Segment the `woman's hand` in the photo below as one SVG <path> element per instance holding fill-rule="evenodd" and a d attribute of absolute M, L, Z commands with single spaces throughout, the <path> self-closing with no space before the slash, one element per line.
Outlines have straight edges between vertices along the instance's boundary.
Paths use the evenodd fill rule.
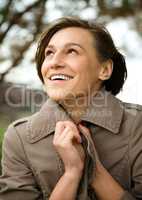
<path fill-rule="evenodd" d="M 56 125 L 54 138 L 53 140 L 53 144 L 60 156 L 63 161 L 65 168 L 65 172 L 73 172 L 78 175 L 82 176 L 82 172 L 84 167 L 84 163 L 85 155 L 83 148 L 81 144 L 81 137 L 78 129 L 74 123 L 70 121 L 58 121 Z"/>

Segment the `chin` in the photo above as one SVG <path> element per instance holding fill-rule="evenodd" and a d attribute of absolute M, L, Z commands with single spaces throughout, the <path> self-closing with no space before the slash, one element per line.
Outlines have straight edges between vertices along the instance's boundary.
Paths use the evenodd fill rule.
<path fill-rule="evenodd" d="M 58 101 L 57 102 L 66 100 L 69 96 L 69 93 L 66 92 L 62 90 L 58 90 L 52 91 L 54 90 L 50 91 L 52 90 L 48 91 L 47 89 L 47 93 L 49 97 L 50 98 L 54 100 L 54 101 Z"/>

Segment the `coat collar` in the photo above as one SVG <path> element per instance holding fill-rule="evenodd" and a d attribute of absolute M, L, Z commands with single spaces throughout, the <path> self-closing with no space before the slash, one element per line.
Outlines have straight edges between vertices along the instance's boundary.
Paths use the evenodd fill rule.
<path fill-rule="evenodd" d="M 85 114 L 82 119 L 83 120 L 90 122 L 103 128 L 108 130 L 113 133 L 117 134 L 119 131 L 120 126 L 123 115 L 123 111 L 124 111 L 123 107 L 123 103 L 113 95 L 110 93 L 104 90 L 101 90 L 94 98 L 91 102 L 92 102 L 88 108 L 86 113 Z"/>
<path fill-rule="evenodd" d="M 96 96 L 91 99 L 90 103 L 86 112 L 82 118 L 81 119 L 92 123 L 110 131 L 111 132 L 115 134 L 117 134 L 119 131 L 120 126 L 123 114 L 123 106 L 122 102 L 108 92 L 104 91 L 106 90 L 101 90 Z M 71 120 L 69 116 L 61 106 L 54 101 L 50 99 L 48 99 L 44 105 L 42 107 L 39 112 L 35 114 L 28 120 L 27 127 L 27 138 L 30 143 L 32 143 L 36 142 L 41 139 L 54 132 L 56 124 L 58 121 L 62 121 Z"/>

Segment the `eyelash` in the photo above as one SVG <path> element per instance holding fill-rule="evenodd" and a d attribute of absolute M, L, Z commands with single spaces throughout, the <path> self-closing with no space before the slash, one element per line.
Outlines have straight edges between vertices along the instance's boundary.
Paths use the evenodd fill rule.
<path fill-rule="evenodd" d="M 73 53 L 71 52 L 77 53 L 77 51 L 76 50 L 72 48 L 73 49 L 69 49 L 68 52 L 69 53 Z"/>
<path fill-rule="evenodd" d="M 47 50 L 45 53 L 45 57 L 50 55 L 54 53 L 52 50 Z"/>

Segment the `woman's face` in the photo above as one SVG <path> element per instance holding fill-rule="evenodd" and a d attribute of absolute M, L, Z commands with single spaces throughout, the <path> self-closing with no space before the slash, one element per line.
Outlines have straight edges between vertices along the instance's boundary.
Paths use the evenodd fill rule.
<path fill-rule="evenodd" d="M 70 27 L 61 30 L 54 34 L 48 44 L 45 50 L 45 58 L 41 70 L 45 85 L 48 96 L 53 99 L 57 101 L 62 100 L 73 97 L 90 95 L 94 90 L 98 90 L 100 88 L 102 81 L 100 77 L 101 68 L 102 68 L 101 64 L 97 58 L 96 51 L 94 47 L 94 43 L 93 38 L 90 32 L 82 28 L 74 27 Z"/>

